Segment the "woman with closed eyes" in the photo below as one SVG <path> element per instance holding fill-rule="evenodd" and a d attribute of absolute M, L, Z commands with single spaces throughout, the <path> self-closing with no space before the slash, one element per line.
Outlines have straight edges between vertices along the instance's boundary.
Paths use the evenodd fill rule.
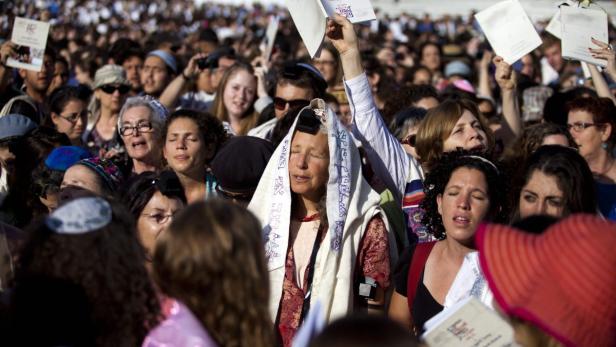
<path fill-rule="evenodd" d="M 411 248 L 400 257 L 394 276 L 396 284 L 389 310 L 390 317 L 398 321 L 419 335 L 423 329 L 424 323 L 443 309 L 445 299 L 466 255 L 474 251 L 475 234 L 480 224 L 486 221 L 499 221 L 502 211 L 503 179 L 498 168 L 478 152 L 456 151 L 443 154 L 442 160 L 428 174 L 425 181 L 426 195 L 420 206 L 426 211 L 422 222 L 437 241 L 418 244 Z"/>
<path fill-rule="evenodd" d="M 210 114 L 189 110 L 178 110 L 170 115 L 163 130 L 163 155 L 168 165 L 177 175 L 183 188 L 188 203 L 206 199 L 215 195 L 215 180 L 208 167 L 209 163 L 228 136 L 221 122 Z"/>

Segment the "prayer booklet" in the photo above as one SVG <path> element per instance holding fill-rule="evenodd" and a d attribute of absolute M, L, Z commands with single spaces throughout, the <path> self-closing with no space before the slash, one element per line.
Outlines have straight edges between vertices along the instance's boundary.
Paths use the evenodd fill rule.
<path fill-rule="evenodd" d="M 476 14 L 475 17 L 496 54 L 502 57 L 507 63 L 511 65 L 518 60 L 538 47 L 542 42 L 531 21 L 518 0 L 505 0 L 494 5 Z"/>
<path fill-rule="evenodd" d="M 514 346 L 514 337 L 512 327 L 496 312 L 492 310 L 473 297 L 470 297 L 443 311 L 425 323 L 425 327 L 426 331 L 421 338 L 428 346 L 451 347 L 497 347 Z"/>
<path fill-rule="evenodd" d="M 32 70 L 37 72 L 41 70 L 50 26 L 47 22 L 38 21 L 19 17 L 16 17 L 14 23 L 12 32 L 11 41 L 18 45 L 16 58 L 10 57 L 7 60 L 7 65 L 16 68 Z"/>
<path fill-rule="evenodd" d="M 369 0 L 286 0 L 286 4 L 297 29 L 310 54 L 311 58 L 318 57 L 320 53 L 320 48 L 324 38 L 327 22 L 327 18 L 332 16 L 337 13 L 346 17 L 353 23 L 365 22 L 376 19 L 374 10 Z"/>
<path fill-rule="evenodd" d="M 609 42 L 608 35 L 608 20 L 607 15 L 602 9 L 593 9 L 574 6 L 564 6 L 560 7 L 562 27 L 561 33 L 562 35 L 562 55 L 564 59 L 577 60 L 603 67 L 607 67 L 607 61 L 594 58 L 588 48 L 595 47 L 591 40 L 593 38 L 605 42 Z"/>

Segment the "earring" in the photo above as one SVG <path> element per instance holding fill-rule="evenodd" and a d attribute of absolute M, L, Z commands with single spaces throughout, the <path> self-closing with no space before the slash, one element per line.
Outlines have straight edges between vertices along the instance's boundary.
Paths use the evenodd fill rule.
<path fill-rule="evenodd" d="M 604 141 L 601 145 L 604 150 L 608 150 L 608 144 L 605 142 Z"/>

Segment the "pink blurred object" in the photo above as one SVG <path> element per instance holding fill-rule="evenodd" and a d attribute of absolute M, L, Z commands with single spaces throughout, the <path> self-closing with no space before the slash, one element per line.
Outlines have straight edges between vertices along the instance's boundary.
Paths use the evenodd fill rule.
<path fill-rule="evenodd" d="M 168 314 L 166 319 L 150 332 L 143 342 L 142 347 L 217 347 L 216 343 L 212 340 L 199 321 L 191 312 L 187 307 L 177 300 L 172 300 L 170 305 Z"/>

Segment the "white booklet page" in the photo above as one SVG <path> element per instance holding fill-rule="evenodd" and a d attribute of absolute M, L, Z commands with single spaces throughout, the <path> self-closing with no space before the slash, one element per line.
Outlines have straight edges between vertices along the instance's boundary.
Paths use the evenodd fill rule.
<path fill-rule="evenodd" d="M 594 38 L 600 41 L 608 42 L 608 22 L 607 15 L 603 10 L 589 9 L 571 6 L 562 6 L 560 9 L 561 13 L 562 31 L 562 56 L 566 59 L 577 60 L 604 67 L 606 67 L 607 61 L 593 58 L 589 48 L 594 46 L 590 38 Z"/>
<path fill-rule="evenodd" d="M 486 37 L 497 55 L 501 56 L 508 64 L 512 64 L 539 46 L 542 42 L 531 21 L 518 0 L 505 0 L 494 5 L 476 14 L 475 17 L 480 25 Z"/>

